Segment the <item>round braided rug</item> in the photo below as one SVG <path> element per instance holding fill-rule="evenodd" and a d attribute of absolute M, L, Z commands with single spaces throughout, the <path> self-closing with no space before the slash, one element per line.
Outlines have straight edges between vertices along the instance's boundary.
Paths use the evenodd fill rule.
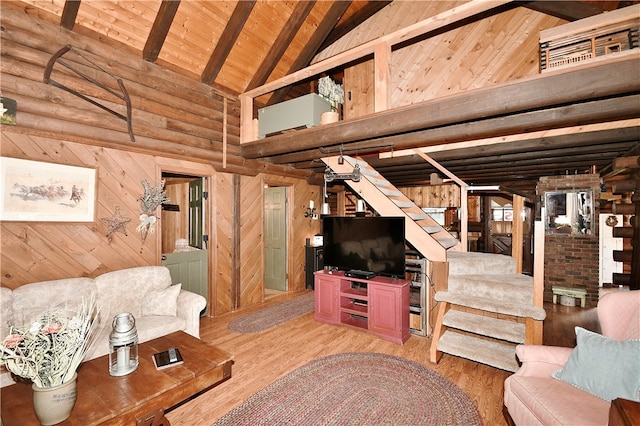
<path fill-rule="evenodd" d="M 235 425 L 395 425 L 463 425 L 467 426 L 484 425 L 476 405 L 460 388 L 438 373 L 420 364 L 398 357 L 375 353 L 344 353 L 329 356 L 315 360 L 291 372 L 260 391 L 217 421 L 214 426 Z"/>

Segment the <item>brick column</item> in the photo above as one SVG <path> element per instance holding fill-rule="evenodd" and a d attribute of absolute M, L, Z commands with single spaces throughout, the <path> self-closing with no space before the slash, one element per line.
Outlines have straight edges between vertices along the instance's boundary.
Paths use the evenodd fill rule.
<path fill-rule="evenodd" d="M 587 289 L 586 307 L 597 305 L 599 290 L 599 220 L 600 176 L 596 174 L 576 174 L 563 176 L 541 177 L 537 187 L 537 192 L 544 202 L 546 192 L 583 191 L 593 190 L 593 220 L 591 226 L 592 232 L 587 235 L 567 235 L 561 234 L 545 235 L 544 284 L 544 301 L 552 301 L 552 286 L 578 287 Z"/>

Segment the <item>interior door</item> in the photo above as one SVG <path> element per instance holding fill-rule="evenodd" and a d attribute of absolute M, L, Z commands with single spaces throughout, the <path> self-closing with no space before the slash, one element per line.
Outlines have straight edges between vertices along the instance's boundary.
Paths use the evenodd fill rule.
<path fill-rule="evenodd" d="M 265 253 L 264 286 L 268 289 L 283 291 L 287 291 L 287 249 L 286 196 L 286 187 L 270 187 L 265 189 L 264 202 L 264 237 Z"/>
<path fill-rule="evenodd" d="M 189 181 L 189 242 L 190 246 L 200 248 L 205 248 L 203 245 L 203 236 L 205 232 L 204 227 L 203 198 L 205 178 L 200 178 Z"/>
<path fill-rule="evenodd" d="M 208 278 L 207 280 L 208 261 L 207 250 L 194 250 L 190 251 L 169 253 L 163 254 L 162 259 L 162 265 L 169 269 L 173 284 L 182 283 L 182 289 L 201 295 L 208 300 Z"/>
<path fill-rule="evenodd" d="M 166 181 L 167 197 L 179 208 L 168 211 L 163 210 L 162 223 L 163 252 L 161 264 L 169 269 L 173 284 L 181 283 L 183 289 L 199 294 L 208 300 L 208 254 L 206 249 L 205 218 L 205 196 L 206 178 L 202 177 L 163 173 L 163 177 Z M 188 251 L 176 251 L 176 239 L 183 239 L 188 237 L 189 245 Z"/>

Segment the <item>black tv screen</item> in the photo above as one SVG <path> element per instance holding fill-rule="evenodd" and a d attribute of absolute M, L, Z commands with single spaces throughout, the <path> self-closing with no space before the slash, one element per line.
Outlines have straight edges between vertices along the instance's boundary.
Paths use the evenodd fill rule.
<path fill-rule="evenodd" d="M 378 275 L 398 277 L 405 277 L 405 219 L 401 217 L 341 217 L 329 216 L 323 218 L 323 245 L 324 265 L 342 270 L 358 270 L 372 272 Z"/>

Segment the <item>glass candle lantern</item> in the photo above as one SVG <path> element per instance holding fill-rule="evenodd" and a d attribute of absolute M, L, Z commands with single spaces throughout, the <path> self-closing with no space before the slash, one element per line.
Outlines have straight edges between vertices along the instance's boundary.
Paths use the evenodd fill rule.
<path fill-rule="evenodd" d="M 109 356 L 109 371 L 111 376 L 121 376 L 126 375 L 136 370 L 138 366 L 138 336 L 134 316 L 130 313 L 120 313 L 113 318 L 112 329 L 109 340 L 110 349 Z"/>

